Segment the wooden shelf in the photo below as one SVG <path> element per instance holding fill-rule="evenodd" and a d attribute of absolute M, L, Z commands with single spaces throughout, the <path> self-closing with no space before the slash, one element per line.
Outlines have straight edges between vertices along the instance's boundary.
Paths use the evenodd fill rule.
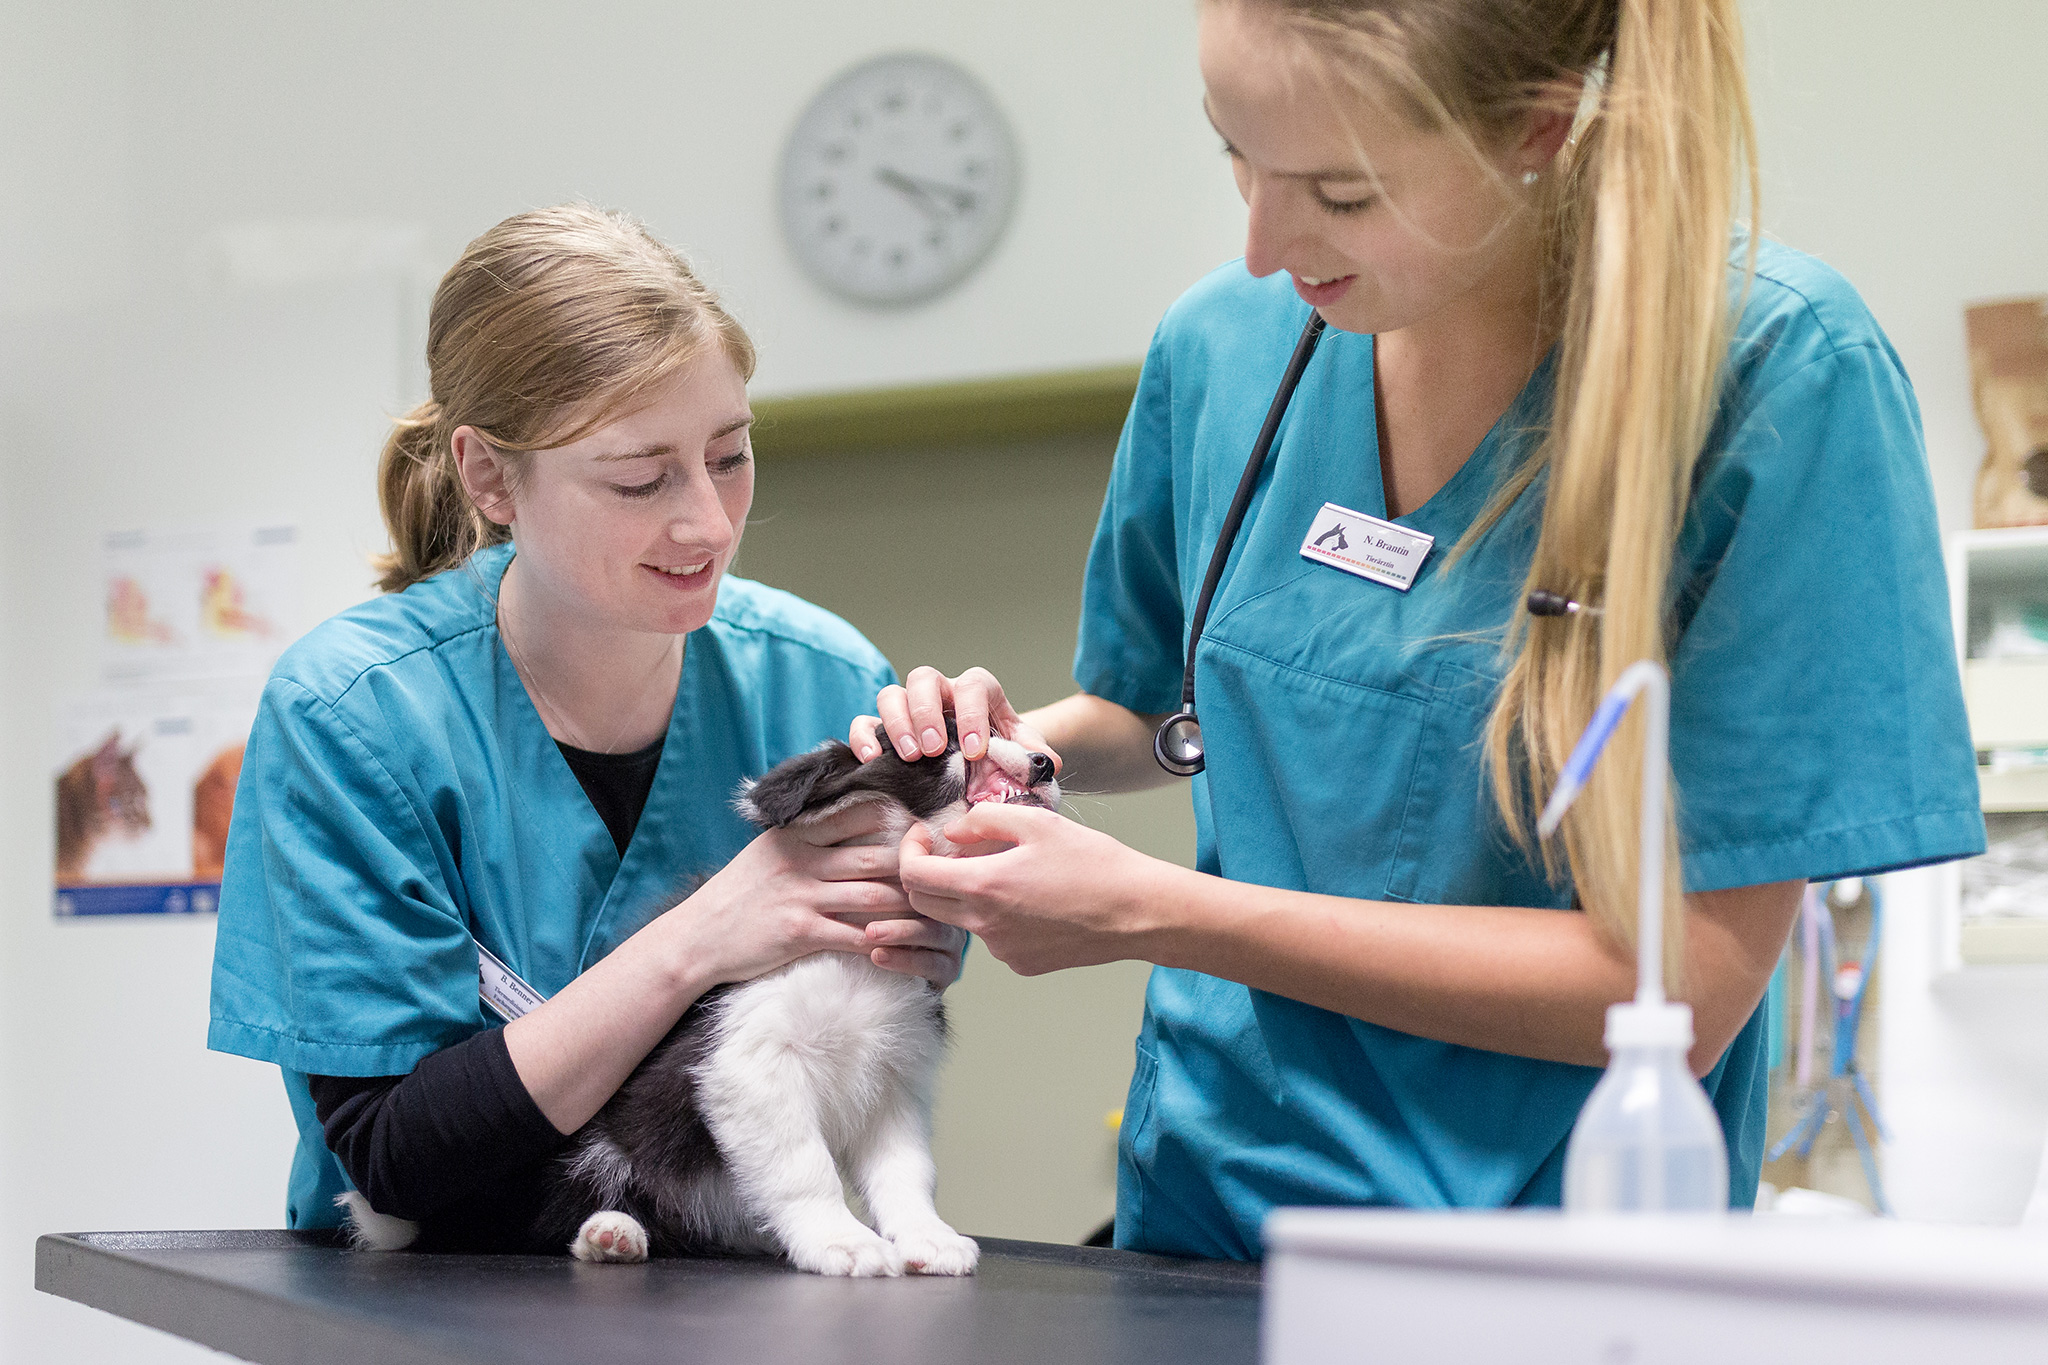
<path fill-rule="evenodd" d="M 1128 365 L 923 386 L 753 400 L 755 446 L 763 457 L 854 453 L 875 450 L 919 450 L 961 445 L 1091 435 L 1113 438 L 1121 428 L 1136 390 L 1140 366 Z"/>

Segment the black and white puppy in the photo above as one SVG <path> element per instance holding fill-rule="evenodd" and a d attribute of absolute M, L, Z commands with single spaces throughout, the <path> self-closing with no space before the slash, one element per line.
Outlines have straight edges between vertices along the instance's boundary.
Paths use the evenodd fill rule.
<path fill-rule="evenodd" d="M 923 979 L 883 970 L 856 955 L 825 951 L 753 980 L 718 988 L 694 1004 L 559 1158 L 533 1240 L 591 1262 L 644 1260 L 648 1255 L 713 1252 L 780 1253 L 801 1269 L 829 1275 L 972 1274 L 977 1245 L 948 1226 L 936 1213 L 929 1133 L 933 1085 L 946 1038 L 940 994 Z M 836 741 L 787 761 L 741 791 L 737 808 L 762 829 L 812 824 L 855 805 L 872 804 L 883 814 L 882 829 L 860 843 L 896 843 L 915 821 L 929 822 L 937 854 L 957 852 L 938 831 L 976 803 L 991 800 L 1056 808 L 1061 797 L 1049 757 L 996 737 L 984 758 L 968 762 L 953 743 L 943 757 L 906 763 L 888 749 L 865 765 Z M 372 1213 L 358 1196 L 346 1196 L 358 1243 L 392 1248 L 412 1241 L 412 1225 Z M 847 1182 L 859 1191 L 869 1221 L 857 1218 L 847 1203 Z"/>

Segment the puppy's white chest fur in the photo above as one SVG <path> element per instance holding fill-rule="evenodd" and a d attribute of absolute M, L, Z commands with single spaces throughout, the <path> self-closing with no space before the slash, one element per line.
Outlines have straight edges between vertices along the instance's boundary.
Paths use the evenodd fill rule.
<path fill-rule="evenodd" d="M 741 1110 L 759 1112 L 774 1105 L 749 1102 L 759 1078 L 795 1069 L 816 1099 L 818 1125 L 843 1162 L 848 1148 L 873 1121 L 876 1108 L 893 1088 L 909 1086 L 928 1102 L 926 1078 L 934 1074 L 944 1047 L 944 1027 L 935 992 L 924 980 L 878 969 L 865 958 L 822 952 L 734 988 L 724 1001 L 711 1052 L 697 1073 L 699 1084 Z"/>

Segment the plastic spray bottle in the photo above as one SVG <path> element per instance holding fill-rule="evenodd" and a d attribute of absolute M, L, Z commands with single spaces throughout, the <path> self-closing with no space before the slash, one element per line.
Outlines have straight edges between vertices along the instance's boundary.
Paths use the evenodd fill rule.
<path fill-rule="evenodd" d="M 1601 752 L 1636 695 L 1647 693 L 1647 732 L 1643 758 L 1637 993 L 1633 1002 L 1609 1006 L 1604 1034 L 1611 1062 L 1581 1112 L 1569 1139 L 1564 1175 L 1564 1207 L 1568 1213 L 1725 1213 L 1729 1199 L 1726 1143 L 1716 1112 L 1687 1064 L 1693 1037 L 1691 1007 L 1665 999 L 1663 965 L 1664 810 L 1669 718 L 1669 675 L 1661 665 L 1643 660 L 1627 669 L 1605 696 L 1570 757 L 1538 824 L 1541 837 L 1549 838 L 1590 775 Z"/>

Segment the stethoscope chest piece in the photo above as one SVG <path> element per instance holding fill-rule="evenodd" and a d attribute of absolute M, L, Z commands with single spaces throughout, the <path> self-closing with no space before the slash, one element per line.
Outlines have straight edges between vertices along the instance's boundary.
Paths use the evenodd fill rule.
<path fill-rule="evenodd" d="M 1190 777 L 1203 771 L 1205 762 L 1200 726 L 1196 716 L 1190 711 L 1183 710 L 1168 718 L 1156 729 L 1154 744 L 1155 758 L 1162 768 L 1174 776 Z"/>

